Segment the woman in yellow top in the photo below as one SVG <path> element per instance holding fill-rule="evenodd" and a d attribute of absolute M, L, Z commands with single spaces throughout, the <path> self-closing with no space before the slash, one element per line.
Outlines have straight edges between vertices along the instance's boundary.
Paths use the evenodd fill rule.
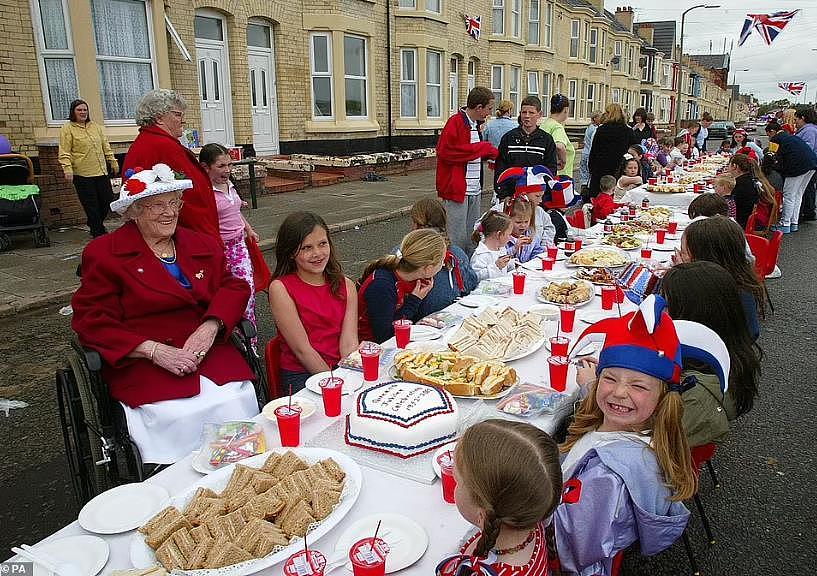
<path fill-rule="evenodd" d="M 568 98 L 561 94 L 555 94 L 551 99 L 549 117 L 540 121 L 539 127 L 553 138 L 556 144 L 558 175 L 565 175 L 573 179 L 575 148 L 566 133 L 564 124 L 569 115 L 570 102 Z"/>
<path fill-rule="evenodd" d="M 101 125 L 90 121 L 88 104 L 79 98 L 70 103 L 69 122 L 63 125 L 60 132 L 59 149 L 59 161 L 66 180 L 72 181 L 85 212 L 92 237 L 97 237 L 107 232 L 103 223 L 108 214 L 113 196 L 108 170 L 115 174 L 119 167 Z"/>

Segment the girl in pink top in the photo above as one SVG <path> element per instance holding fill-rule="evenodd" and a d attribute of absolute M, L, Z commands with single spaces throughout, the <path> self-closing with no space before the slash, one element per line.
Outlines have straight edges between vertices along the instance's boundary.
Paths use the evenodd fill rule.
<path fill-rule="evenodd" d="M 214 191 L 218 215 L 220 233 L 224 246 L 226 259 L 233 276 L 244 280 L 250 285 L 251 295 L 244 314 L 245 318 L 256 324 L 255 311 L 255 288 L 253 278 L 253 269 L 245 239 L 247 237 L 252 238 L 257 242 L 259 238 L 249 223 L 241 213 L 242 201 L 230 180 L 232 160 L 227 149 L 220 144 L 210 143 L 202 148 L 199 155 L 199 161 L 209 177 Z"/>
<path fill-rule="evenodd" d="M 358 348 L 357 315 L 357 296 L 354 283 L 344 276 L 335 254 L 327 225 L 320 216 L 310 212 L 296 212 L 288 215 L 278 230 L 276 249 L 276 266 L 269 292 L 270 308 L 282 341 L 280 366 L 282 386 L 288 390 L 291 385 L 293 392 L 302 389 L 310 375 L 327 371 L 336 366 L 339 360 Z"/>

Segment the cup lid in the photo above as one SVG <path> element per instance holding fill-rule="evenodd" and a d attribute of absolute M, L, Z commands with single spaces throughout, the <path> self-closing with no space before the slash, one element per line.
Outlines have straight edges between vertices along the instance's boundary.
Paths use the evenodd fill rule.
<path fill-rule="evenodd" d="M 352 545 L 349 554 L 350 559 L 354 564 L 374 566 L 385 562 L 386 557 L 390 550 L 388 544 L 380 538 L 367 537 L 360 540 Z"/>
<path fill-rule="evenodd" d="M 302 412 L 302 407 L 296 404 L 289 405 L 285 404 L 275 408 L 274 413 L 278 416 L 286 417 L 289 416 L 293 416 Z"/>
<path fill-rule="evenodd" d="M 308 576 L 314 574 L 322 574 L 326 564 L 326 560 L 324 556 L 320 551 L 314 550 L 301 550 L 288 558 L 283 569 L 285 575 L 300 576 Z"/>
<path fill-rule="evenodd" d="M 376 354 L 381 352 L 382 348 L 377 344 L 373 342 L 364 342 L 359 348 L 359 352 L 369 354 Z"/>
<path fill-rule="evenodd" d="M 344 379 L 338 376 L 322 378 L 318 383 L 321 388 L 329 388 L 342 387 L 344 383 Z"/>

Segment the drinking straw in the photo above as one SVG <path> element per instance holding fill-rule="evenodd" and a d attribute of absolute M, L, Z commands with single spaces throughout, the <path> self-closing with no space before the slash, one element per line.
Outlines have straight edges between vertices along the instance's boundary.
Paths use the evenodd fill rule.
<path fill-rule="evenodd" d="M 374 535 L 372 539 L 372 546 L 374 546 L 375 540 L 376 542 L 378 532 L 381 525 L 382 520 L 378 520 L 378 521 Z"/>
<path fill-rule="evenodd" d="M 290 382 L 289 387 L 289 392 L 288 407 L 291 411 L 292 397 L 292 382 Z"/>
<path fill-rule="evenodd" d="M 304 546 L 305 554 L 307 561 L 308 562 L 309 562 L 309 558 L 307 542 L 306 533 L 304 536 Z"/>

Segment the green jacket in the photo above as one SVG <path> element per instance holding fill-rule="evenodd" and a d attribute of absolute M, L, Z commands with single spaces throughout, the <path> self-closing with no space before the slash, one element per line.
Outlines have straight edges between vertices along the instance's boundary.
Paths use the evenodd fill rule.
<path fill-rule="evenodd" d="M 719 381 L 716 375 L 703 373 L 691 370 L 684 370 L 681 375 L 681 380 L 689 376 L 695 376 L 699 383 L 682 395 L 684 406 L 683 422 L 687 435 L 689 446 L 693 447 L 713 442 L 719 444 L 724 442 L 730 430 L 729 422 L 737 418 L 737 411 L 732 397 L 728 389 L 725 397 L 721 394 Z"/>

